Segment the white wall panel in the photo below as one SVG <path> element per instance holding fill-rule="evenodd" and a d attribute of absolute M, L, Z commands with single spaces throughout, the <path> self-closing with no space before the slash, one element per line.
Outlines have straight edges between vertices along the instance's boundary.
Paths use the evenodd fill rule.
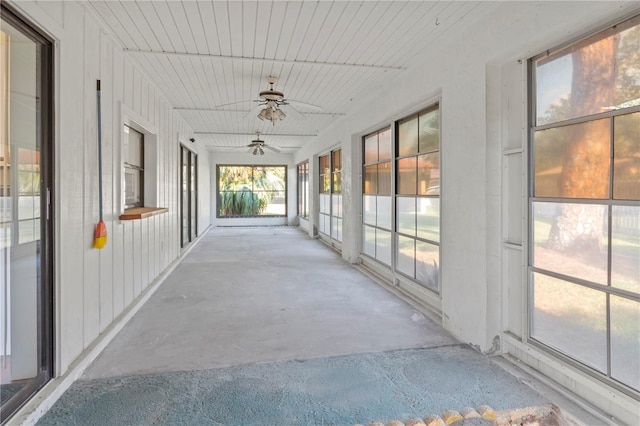
<path fill-rule="evenodd" d="M 126 267 L 125 262 L 124 238 L 123 225 L 113 224 L 109 229 L 108 240 L 109 238 L 108 244 L 112 246 L 113 254 L 113 283 L 113 317 L 115 318 L 124 310 L 126 297 L 125 274 Z"/>
<path fill-rule="evenodd" d="M 17 2 L 16 7 L 25 11 L 28 17 L 44 27 L 50 26 L 57 40 L 56 59 L 59 73 L 55 89 L 59 104 L 56 126 L 58 137 L 55 147 L 59 160 L 56 187 L 56 205 L 59 224 L 56 234 L 59 249 L 56 255 L 58 275 L 57 286 L 60 335 L 57 342 L 58 375 L 63 374 L 74 360 L 155 280 L 157 276 L 179 256 L 178 221 L 178 131 L 190 137 L 194 132 L 173 109 L 161 89 L 149 80 L 139 66 L 108 33 L 112 28 L 108 26 L 103 28 L 94 14 L 96 10 L 82 3 L 59 2 Z M 145 120 L 157 130 L 158 205 L 170 209 L 167 213 L 143 220 L 120 221 L 122 181 L 121 148 L 123 107 Z M 97 139 L 97 101 L 96 82 L 99 78 L 102 90 L 103 198 L 104 218 L 108 232 L 108 243 L 101 251 L 92 247 L 94 228 L 99 219 Z M 200 178 L 198 185 L 201 193 L 209 193 L 209 164 L 207 152 L 203 145 L 198 144 Z M 209 198 L 205 196 L 199 214 L 201 230 L 209 225 Z M 104 7 L 120 7 L 113 4 Z"/>
<path fill-rule="evenodd" d="M 119 99 L 120 101 L 129 106 L 133 106 L 133 101 L 134 95 L 133 91 L 134 75 L 134 71 L 132 63 L 127 57 L 125 57 L 124 64 L 123 80 L 124 86 L 123 98 Z"/>
<path fill-rule="evenodd" d="M 134 221 L 127 221 L 119 225 L 123 230 L 124 239 L 123 246 L 123 254 L 124 258 L 123 262 L 124 276 L 124 307 L 128 306 L 134 299 L 134 264 L 132 252 L 133 242 L 133 237 Z"/>
<path fill-rule="evenodd" d="M 129 249 L 130 251 L 129 255 L 132 257 L 133 261 L 132 263 L 133 267 L 133 298 L 137 297 L 140 293 L 142 289 L 142 275 L 141 266 L 142 268 L 141 253 L 142 239 L 141 226 L 142 220 L 133 220 L 132 223 L 132 243 Z"/>
<path fill-rule="evenodd" d="M 113 208 L 113 193 L 111 189 L 114 183 L 113 176 L 113 152 L 114 119 L 113 108 L 113 96 L 101 96 L 102 136 L 102 162 L 103 168 L 102 172 L 103 188 L 103 212 L 110 212 Z M 99 320 L 99 331 L 102 332 L 113 321 L 113 303 L 114 287 L 113 283 L 114 259 L 113 244 L 107 244 L 99 253 L 100 268 L 98 272 L 100 283 L 99 297 L 100 301 Z M 101 89 L 106 93 L 113 93 L 114 88 L 113 81 L 113 42 L 102 32 L 100 38 L 100 65 L 99 78 L 101 82 Z M 112 240 L 109 228 L 107 232 L 108 240 Z"/>
<path fill-rule="evenodd" d="M 133 92 L 132 97 L 133 95 L 132 103 L 127 105 L 142 116 L 143 115 L 142 106 L 142 78 L 140 70 L 134 66 L 136 65 L 132 66 L 133 70 L 133 79 L 132 88 Z"/>
<path fill-rule="evenodd" d="M 64 20 L 64 2 L 60 1 L 53 1 L 41 0 L 36 2 L 39 7 L 43 9 L 43 12 L 52 18 L 58 24 L 62 27 Z"/>
<path fill-rule="evenodd" d="M 117 46 L 113 43 L 113 61 L 111 73 L 105 72 L 104 79 L 110 74 L 112 91 L 103 93 L 103 98 L 110 98 L 110 113 L 112 118 L 109 131 L 111 135 L 109 143 L 111 144 L 111 162 L 103 162 L 103 168 L 111 170 L 112 180 L 110 185 L 105 183 L 105 192 L 109 189 L 112 201 L 108 208 L 105 206 L 105 217 L 108 221 L 108 245 L 113 251 L 112 277 L 113 281 L 113 318 L 115 318 L 124 310 L 126 297 L 124 258 L 124 227 L 117 222 L 121 189 L 118 181 L 121 171 L 120 135 L 121 131 L 120 124 L 120 108 L 119 103 L 124 95 L 124 55 Z M 102 136 L 106 138 L 107 132 Z"/>
<path fill-rule="evenodd" d="M 148 255 L 148 273 L 147 282 L 150 283 L 160 272 L 157 268 L 157 260 L 159 253 L 159 249 L 157 245 L 156 246 L 157 235 L 159 231 L 157 224 L 157 217 L 153 217 L 149 218 L 148 223 L 149 228 L 148 229 L 148 242 L 149 246 Z"/>
<path fill-rule="evenodd" d="M 84 134 L 83 140 L 84 152 L 84 215 L 83 219 L 84 227 L 83 247 L 85 248 L 84 255 L 84 342 L 91 342 L 99 333 L 99 311 L 100 307 L 99 276 L 99 250 L 92 250 L 94 228 L 99 219 L 98 211 L 97 124 L 97 81 L 99 77 L 100 45 L 100 37 L 99 28 L 91 16 L 85 16 L 84 27 L 84 38 L 85 48 L 83 52 L 84 62 L 84 75 L 81 81 L 84 94 L 83 98 Z"/>
<path fill-rule="evenodd" d="M 149 83 L 145 79 L 141 79 L 141 89 L 140 98 L 141 102 L 139 111 L 143 118 L 149 121 L 149 104 L 150 100 L 149 87 Z"/>
<path fill-rule="evenodd" d="M 84 263 L 79 261 L 87 249 L 83 231 L 84 185 L 84 153 L 83 92 L 84 68 L 83 55 L 77 54 L 84 51 L 84 14 L 81 8 L 66 7 L 64 19 L 65 29 L 64 36 L 74 42 L 60 43 L 58 55 L 60 66 L 60 74 L 58 95 L 60 99 L 59 124 L 60 139 L 66 142 L 55 145 L 60 154 L 59 175 L 60 183 L 56 184 L 60 224 L 60 231 L 56 233 L 60 250 L 58 262 L 60 280 L 57 284 L 59 288 L 60 335 L 59 364 L 61 371 L 65 371 L 69 365 L 84 349 L 83 315 L 84 307 Z"/>

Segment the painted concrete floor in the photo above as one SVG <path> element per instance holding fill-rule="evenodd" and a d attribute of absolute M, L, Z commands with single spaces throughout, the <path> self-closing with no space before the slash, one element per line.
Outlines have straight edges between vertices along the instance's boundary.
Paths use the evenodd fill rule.
<path fill-rule="evenodd" d="M 37 424 L 48 425 L 178 425 L 342 425 L 407 418 L 486 404 L 498 410 L 551 402 L 530 385 L 508 373 L 489 358 L 456 341 L 430 319 L 371 280 L 322 243 L 307 236 L 295 228 L 275 227 L 267 228 L 215 228 L 208 233 L 72 387 Z"/>

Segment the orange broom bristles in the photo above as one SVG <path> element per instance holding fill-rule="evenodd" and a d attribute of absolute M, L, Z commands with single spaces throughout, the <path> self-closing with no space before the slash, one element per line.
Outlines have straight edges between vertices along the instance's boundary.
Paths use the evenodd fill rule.
<path fill-rule="evenodd" d="M 107 233 L 106 224 L 101 220 L 96 226 L 94 232 L 94 242 L 93 246 L 98 249 L 102 249 L 106 245 L 107 241 Z"/>

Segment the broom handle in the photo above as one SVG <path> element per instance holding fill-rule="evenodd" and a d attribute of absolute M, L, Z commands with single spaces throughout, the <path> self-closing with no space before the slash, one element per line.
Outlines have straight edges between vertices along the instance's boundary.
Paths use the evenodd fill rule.
<path fill-rule="evenodd" d="M 102 155 L 101 132 L 101 93 L 100 80 L 97 80 L 97 108 L 98 140 L 98 169 L 99 177 L 98 175 L 99 183 L 99 211 L 100 221 L 104 220 L 103 219 L 103 204 L 102 181 Z"/>

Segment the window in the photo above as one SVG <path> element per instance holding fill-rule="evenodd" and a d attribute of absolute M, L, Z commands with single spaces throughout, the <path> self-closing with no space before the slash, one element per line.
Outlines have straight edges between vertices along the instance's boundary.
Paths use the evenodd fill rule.
<path fill-rule="evenodd" d="M 396 123 L 396 211 L 396 270 L 410 278 L 435 291 L 439 291 L 439 247 L 440 235 L 439 228 L 440 204 L 439 200 L 440 188 L 440 124 L 439 109 L 437 105 L 404 119 Z"/>
<path fill-rule="evenodd" d="M 342 241 L 342 194 L 341 196 L 342 184 L 341 174 L 342 168 L 342 161 L 341 150 L 339 149 L 319 157 L 320 190 L 319 223 L 318 229 L 321 233 L 329 236 L 337 241 Z"/>
<path fill-rule="evenodd" d="M 309 214 L 308 209 L 309 187 L 309 162 L 307 161 L 297 166 L 297 192 L 298 210 L 298 214 L 300 217 L 307 218 Z"/>
<path fill-rule="evenodd" d="M 167 208 L 158 206 L 160 191 L 158 184 L 159 180 L 158 136 L 159 129 L 122 103 L 121 108 L 122 117 L 121 148 L 120 154 L 123 166 L 119 182 L 122 188 L 118 202 L 121 207 L 120 220 L 130 220 L 141 219 L 148 216 L 167 212 Z"/>
<path fill-rule="evenodd" d="M 217 169 L 218 191 L 217 216 L 221 218 L 228 217 L 245 217 L 268 216 L 275 217 L 286 216 L 286 166 L 251 166 L 219 165 Z"/>
<path fill-rule="evenodd" d="M 330 203 L 331 181 L 330 154 L 327 154 L 319 157 L 319 212 L 318 231 L 326 235 L 330 234 L 330 214 L 331 210 Z"/>
<path fill-rule="evenodd" d="M 342 241 L 342 154 L 341 148 L 331 152 L 331 174 L 332 178 L 331 189 L 332 193 L 331 198 L 331 237 L 338 241 Z"/>
<path fill-rule="evenodd" d="M 640 34 L 640 15 L 567 47 L 530 60 L 532 106 L 531 110 L 530 157 L 529 232 L 530 338 L 589 367 L 600 377 L 605 376 L 640 391 L 640 223 Z"/>
<path fill-rule="evenodd" d="M 127 125 L 124 125 L 124 144 L 123 155 L 125 188 L 125 208 L 142 207 L 144 204 L 144 135 Z"/>
<path fill-rule="evenodd" d="M 440 111 L 437 104 L 425 110 L 393 123 L 394 138 L 390 127 L 363 137 L 363 254 L 391 267 L 398 274 L 435 292 L 439 292 L 440 235 Z"/>
<path fill-rule="evenodd" d="M 391 185 L 392 146 L 391 139 L 391 128 L 386 128 L 364 137 L 363 142 L 363 247 L 363 253 L 387 265 L 391 265 L 392 220 Z"/>

